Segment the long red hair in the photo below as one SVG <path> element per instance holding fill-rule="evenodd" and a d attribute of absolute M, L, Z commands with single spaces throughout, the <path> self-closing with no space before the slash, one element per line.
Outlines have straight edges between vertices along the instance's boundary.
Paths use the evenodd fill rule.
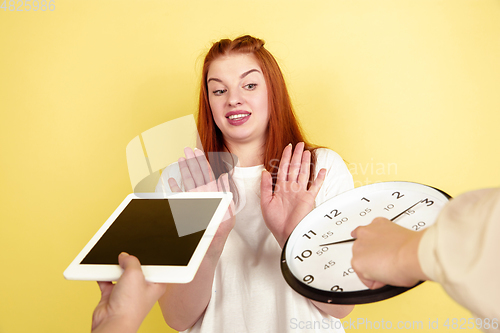
<path fill-rule="evenodd" d="M 305 149 L 311 151 L 310 184 L 314 178 L 314 167 L 316 160 L 315 150 L 318 146 L 313 146 L 306 141 L 295 115 L 282 73 L 278 64 L 270 52 L 264 48 L 264 41 L 246 34 L 233 40 L 223 39 L 213 44 L 206 56 L 203 64 L 199 102 L 199 110 L 197 124 L 201 142 L 205 152 L 217 152 L 230 151 L 226 145 L 221 131 L 216 125 L 212 115 L 209 103 L 207 83 L 207 77 L 210 65 L 217 58 L 235 53 L 253 54 L 262 70 L 266 83 L 268 91 L 269 122 L 263 160 L 264 167 L 272 174 L 274 190 L 279 162 L 284 148 L 290 143 L 294 146 L 300 142 L 305 142 Z M 228 170 L 218 154 L 213 154 L 210 160 L 210 154 L 207 154 L 216 177 Z"/>

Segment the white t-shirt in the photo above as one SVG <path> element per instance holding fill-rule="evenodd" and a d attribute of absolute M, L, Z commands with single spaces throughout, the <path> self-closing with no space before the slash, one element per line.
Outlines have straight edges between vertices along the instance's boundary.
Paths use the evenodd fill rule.
<path fill-rule="evenodd" d="M 248 168 L 235 167 L 233 178 L 244 203 L 244 207 L 237 207 L 235 227 L 229 235 L 216 269 L 212 290 L 211 299 L 205 312 L 198 321 L 188 332 L 238 333 L 249 332 L 344 332 L 338 320 L 322 313 L 307 299 L 297 293 L 287 284 L 282 275 L 280 267 L 281 248 L 265 224 L 260 207 L 260 183 L 263 166 L 247 167 Z M 326 178 L 314 202 L 317 205 L 345 191 L 353 188 L 353 179 L 341 157 L 331 150 L 320 148 L 317 152 L 316 175 L 322 167 L 327 169 Z M 168 177 L 174 177 L 181 184 L 177 165 L 165 169 L 156 191 L 171 191 L 163 188 L 163 184 L 168 187 Z"/>

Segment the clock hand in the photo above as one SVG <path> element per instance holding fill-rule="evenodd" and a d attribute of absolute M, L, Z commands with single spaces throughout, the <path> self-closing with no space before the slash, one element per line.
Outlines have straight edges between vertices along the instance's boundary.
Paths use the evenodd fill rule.
<path fill-rule="evenodd" d="M 321 246 L 326 246 L 338 244 L 343 243 L 352 242 L 356 240 L 356 238 L 352 238 L 350 239 L 344 240 L 330 243 L 318 245 Z"/>
<path fill-rule="evenodd" d="M 409 210 L 425 200 L 426 199 L 423 199 L 419 201 L 413 205 L 403 211 L 402 212 L 391 219 L 389 220 L 393 221 L 398 218 Z"/>
<path fill-rule="evenodd" d="M 424 198 L 423 200 L 421 200 L 416 203 L 403 211 L 397 215 L 393 217 L 390 221 L 394 221 L 409 210 L 425 200 Z M 349 239 L 325 244 L 321 244 L 318 246 L 326 246 L 338 244 L 343 243 L 352 242 L 356 240 L 356 238 L 353 238 Z"/>

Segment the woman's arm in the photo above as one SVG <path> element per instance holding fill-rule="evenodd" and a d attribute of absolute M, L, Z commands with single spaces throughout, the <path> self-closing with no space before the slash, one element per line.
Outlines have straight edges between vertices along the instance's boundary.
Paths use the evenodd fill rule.
<path fill-rule="evenodd" d="M 307 189 L 309 177 L 309 169 L 311 156 L 309 151 L 304 150 L 304 143 L 298 143 L 292 155 L 292 149 L 291 144 L 284 149 L 277 176 L 277 180 L 274 192 L 272 190 L 272 181 L 271 176 L 268 171 L 263 171 L 261 185 L 261 207 L 266 224 L 282 248 L 288 237 L 296 226 L 314 207 L 314 201 L 325 179 L 326 169 L 321 169 L 312 185 Z M 348 315 L 355 306 L 349 305 L 335 305 L 311 301 L 316 307 L 327 314 L 337 318 L 342 318 Z"/>
<path fill-rule="evenodd" d="M 185 330 L 193 326 L 202 315 L 210 301 L 214 276 L 216 267 L 228 236 L 233 227 L 235 221 L 232 212 L 234 208 L 232 204 L 218 229 L 193 281 L 186 284 L 168 284 L 166 291 L 158 301 L 165 320 L 170 327 L 180 331 Z M 179 159 L 179 166 L 185 191 L 200 192 L 229 191 L 228 174 L 223 175 L 216 181 L 207 160 L 201 150 L 192 151 L 189 147 L 185 149 L 186 158 Z M 175 179 L 169 178 L 168 183 L 172 192 L 180 192 L 181 190 Z"/>
<path fill-rule="evenodd" d="M 159 299 L 159 304 L 165 320 L 170 327 L 179 331 L 185 330 L 193 326 L 203 314 L 210 300 L 212 291 L 212 285 L 215 273 L 215 269 L 221 254 L 226 240 L 234 224 L 234 219 L 230 219 L 222 222 L 204 258 L 194 279 L 190 283 L 184 284 L 168 284 L 166 291 L 163 296 Z"/>

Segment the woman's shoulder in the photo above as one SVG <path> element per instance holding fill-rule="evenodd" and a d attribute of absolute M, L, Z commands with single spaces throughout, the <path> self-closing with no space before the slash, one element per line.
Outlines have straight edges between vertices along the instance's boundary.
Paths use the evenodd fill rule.
<path fill-rule="evenodd" d="M 155 192 L 160 192 L 164 193 L 167 192 L 171 192 L 168 183 L 168 179 L 170 178 L 174 178 L 181 187 L 182 189 L 182 182 L 181 175 L 179 167 L 178 162 L 174 162 L 163 169 L 161 170 L 159 179 L 157 185 L 155 189 Z"/>
<path fill-rule="evenodd" d="M 166 166 L 162 171 L 162 173 L 180 173 L 179 165 L 178 162 L 174 162 Z"/>
<path fill-rule="evenodd" d="M 341 164 L 345 165 L 345 163 L 343 159 L 339 154 L 332 150 L 328 148 L 318 148 L 315 150 L 316 158 L 316 162 L 320 165 L 328 165 L 341 163 Z"/>
<path fill-rule="evenodd" d="M 341 156 L 333 150 L 326 148 L 318 148 L 316 151 L 316 173 L 322 168 L 327 169 L 325 180 L 317 196 L 315 201 L 317 205 L 341 193 L 351 189 L 354 187 L 352 175 L 351 175 L 345 162 Z"/>

